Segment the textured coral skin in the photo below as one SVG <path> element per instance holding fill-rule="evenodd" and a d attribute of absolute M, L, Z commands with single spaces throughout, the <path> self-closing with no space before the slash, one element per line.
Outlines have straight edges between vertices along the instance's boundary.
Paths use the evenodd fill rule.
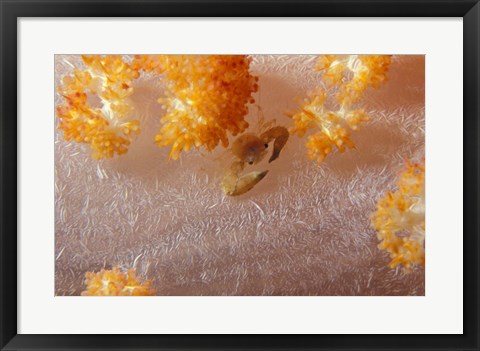
<path fill-rule="evenodd" d="M 357 147 L 343 154 L 333 151 L 321 165 L 307 158 L 303 140 L 293 135 L 277 161 L 268 166 L 269 173 L 252 191 L 235 198 L 225 197 L 219 187 L 221 176 L 231 157 L 219 147 L 212 153 L 191 151 L 183 154 L 179 161 L 168 160 L 169 149 L 157 147 L 153 141 L 160 127 L 159 120 L 165 112 L 158 103 L 158 89 L 164 89 L 162 83 L 153 77 L 137 79 L 131 98 L 143 130 L 124 156 L 100 161 L 93 160 L 87 145 L 65 141 L 61 131 L 56 130 L 55 165 L 55 291 L 56 295 L 79 295 L 84 290 L 85 273 L 118 266 L 124 271 L 134 267 L 141 280 L 150 279 L 157 295 L 425 295 L 424 268 L 415 266 L 410 274 L 388 266 L 391 260 L 388 253 L 377 248 L 378 241 L 370 217 L 386 190 L 395 190 L 395 182 L 407 159 L 423 159 L 424 153 L 424 56 L 393 56 L 387 83 L 382 88 L 366 90 L 363 103 L 371 119 L 350 136 Z M 253 95 L 267 118 L 276 118 L 277 124 L 288 125 L 292 120 L 284 114 L 296 108 L 295 98 L 303 96 L 318 85 L 321 75 L 314 70 L 318 56 L 291 56 L 253 55 L 251 73 L 259 77 L 259 92 Z M 72 68 L 64 61 L 77 62 L 81 57 L 56 55 L 56 84 Z M 248 119 L 251 131 L 256 132 L 257 109 L 251 106 Z M 264 170 L 266 164 L 251 166 L 251 170 Z M 61 104 L 64 98 L 57 96 L 56 105 Z"/>

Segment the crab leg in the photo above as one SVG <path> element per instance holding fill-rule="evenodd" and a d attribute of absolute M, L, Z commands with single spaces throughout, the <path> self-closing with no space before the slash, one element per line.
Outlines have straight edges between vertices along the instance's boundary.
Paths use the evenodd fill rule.
<path fill-rule="evenodd" d="M 277 127 L 273 127 L 260 135 L 260 139 L 266 144 L 274 140 L 274 147 L 273 152 L 268 162 L 271 162 L 278 158 L 278 156 L 288 140 L 289 136 L 288 130 L 284 127 L 280 126 L 275 126 Z"/>

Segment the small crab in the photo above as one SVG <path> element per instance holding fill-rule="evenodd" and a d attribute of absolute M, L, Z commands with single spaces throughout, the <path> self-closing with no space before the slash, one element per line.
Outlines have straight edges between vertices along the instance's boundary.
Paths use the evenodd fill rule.
<path fill-rule="evenodd" d="M 268 171 L 254 171 L 242 176 L 240 174 L 246 166 L 246 164 L 252 165 L 262 161 L 268 152 L 269 143 L 273 141 L 273 151 L 268 162 L 276 160 L 289 138 L 289 132 L 285 127 L 279 126 L 274 126 L 259 135 L 252 133 L 244 133 L 234 141 L 230 150 L 235 159 L 227 170 L 223 178 L 221 185 L 222 191 L 229 196 L 235 196 L 243 194 L 250 190 L 265 177 Z"/>

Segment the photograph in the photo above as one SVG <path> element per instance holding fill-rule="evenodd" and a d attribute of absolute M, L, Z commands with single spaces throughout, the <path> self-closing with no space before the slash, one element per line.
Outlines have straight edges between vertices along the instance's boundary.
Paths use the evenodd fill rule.
<path fill-rule="evenodd" d="M 236 55 L 116 54 L 57 54 L 53 56 L 55 75 L 54 145 L 55 263 L 54 296 L 425 296 L 426 235 L 425 223 L 425 55 L 383 54 L 372 53 L 342 54 L 326 52 L 315 55 L 241 54 Z"/>
<path fill-rule="evenodd" d="M 2 138 L 1 302 L 0 350 L 257 350 L 478 350 L 479 252 L 478 197 L 480 134 L 479 75 L 480 0 L 376 1 L 293 0 L 217 1 L 192 0 L 24 1 L 0 0 L 2 63 L 0 106 Z"/>

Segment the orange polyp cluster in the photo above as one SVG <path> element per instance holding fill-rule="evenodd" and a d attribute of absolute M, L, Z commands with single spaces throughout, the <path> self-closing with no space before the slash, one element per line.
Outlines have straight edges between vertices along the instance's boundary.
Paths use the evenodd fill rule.
<path fill-rule="evenodd" d="M 294 125 L 291 132 L 303 137 L 309 129 L 318 128 L 317 132 L 307 137 L 306 145 L 309 158 L 321 163 L 329 153 L 331 153 L 335 146 L 342 154 L 348 148 L 354 148 L 355 146 L 350 137 L 349 129 L 356 130 L 361 122 L 368 121 L 368 116 L 363 109 L 353 110 L 348 110 L 342 107 L 336 111 L 329 110 L 325 105 L 325 93 L 322 88 L 310 95 L 310 99 L 306 99 L 299 112 L 291 115 Z"/>
<path fill-rule="evenodd" d="M 93 150 L 92 157 L 96 159 L 112 158 L 115 154 L 121 155 L 126 153 L 134 134 L 139 134 L 139 120 L 127 120 L 128 115 L 133 111 L 128 99 L 133 92 L 132 83 L 139 76 L 138 72 L 134 69 L 119 56 L 113 55 L 102 56 L 95 55 L 93 56 L 81 56 L 86 66 L 84 70 L 75 69 L 72 75 L 65 76 L 58 90 L 65 99 L 65 103 L 57 108 L 57 116 L 60 120 L 59 126 L 64 132 L 64 138 L 68 141 L 73 140 L 77 142 L 89 144 Z M 98 96 L 102 104 L 102 108 L 95 108 L 88 102 L 88 94 Z"/>
<path fill-rule="evenodd" d="M 96 273 L 92 272 L 87 272 L 85 275 L 86 278 L 85 283 L 87 286 L 86 290 L 81 293 L 82 296 L 154 296 L 156 292 L 151 286 L 151 281 L 146 280 L 141 284 L 135 272 L 135 270 L 131 269 L 126 273 L 121 272 L 118 267 L 114 267 L 113 270 L 102 270 Z"/>
<path fill-rule="evenodd" d="M 334 85 L 339 84 L 342 82 L 344 76 L 344 72 L 346 69 L 344 62 L 337 60 L 337 55 L 323 55 L 318 58 L 315 68 L 318 71 L 324 71 L 322 78 L 325 83 L 330 87 Z"/>
<path fill-rule="evenodd" d="M 335 146 L 342 154 L 347 148 L 355 148 L 354 144 L 351 140 L 349 129 L 356 130 L 359 124 L 368 120 L 368 116 L 365 110 L 352 108 L 352 105 L 359 101 L 369 86 L 377 88 L 387 80 L 387 73 L 391 60 L 391 56 L 377 55 L 360 56 L 356 55 L 326 55 L 319 57 L 315 69 L 323 73 L 322 79 L 329 89 L 327 92 L 321 88 L 309 94 L 309 98 L 304 100 L 299 112 L 291 115 L 294 125 L 291 132 L 303 137 L 309 129 L 318 128 L 317 132 L 307 138 L 306 146 L 308 151 L 308 157 L 321 163 Z M 326 107 L 327 101 L 327 93 L 331 89 L 336 89 L 335 95 L 338 105 L 334 111 Z"/>
<path fill-rule="evenodd" d="M 249 69 L 251 58 L 239 55 L 140 55 L 135 57 L 133 66 L 137 69 L 164 75 L 169 84 L 164 98 L 158 99 L 167 113 L 161 118 L 162 126 L 155 139 L 157 146 L 171 146 L 170 158 L 178 159 L 181 152 L 190 150 L 192 146 L 198 148 L 202 146 L 211 152 L 220 142 L 224 147 L 228 146 L 228 132 L 235 135 L 244 131 L 248 126 L 245 116 L 248 112 L 247 104 L 254 102 L 252 94 L 258 90 L 258 78 L 250 74 Z"/>
<path fill-rule="evenodd" d="M 347 57 L 336 56 L 331 65 L 325 69 L 327 73 L 324 77 L 328 77 L 328 73 L 332 68 L 341 78 L 335 83 L 340 86 L 340 92 L 337 97 L 338 101 L 341 105 L 350 105 L 357 102 L 362 98 L 363 94 L 368 87 L 378 88 L 383 83 L 387 81 L 387 75 L 391 62 L 391 55 L 347 55 Z M 336 65 L 342 67 L 342 71 L 334 67 L 337 60 L 344 63 Z M 344 76 L 348 81 L 344 84 L 342 84 Z M 348 75 L 352 75 L 351 79 L 348 79 Z M 321 71 L 320 65 L 316 68 Z"/>
<path fill-rule="evenodd" d="M 408 163 L 406 170 L 401 173 L 397 182 L 398 189 L 394 192 L 389 192 L 377 204 L 377 210 L 372 217 L 372 225 L 376 229 L 378 238 L 381 242 L 378 247 L 383 250 L 387 251 L 392 259 L 389 265 L 393 268 L 402 265 L 406 271 L 410 271 L 413 265 L 419 265 L 424 266 L 425 262 L 425 250 L 424 246 L 425 236 L 425 168 L 424 163 Z"/>

